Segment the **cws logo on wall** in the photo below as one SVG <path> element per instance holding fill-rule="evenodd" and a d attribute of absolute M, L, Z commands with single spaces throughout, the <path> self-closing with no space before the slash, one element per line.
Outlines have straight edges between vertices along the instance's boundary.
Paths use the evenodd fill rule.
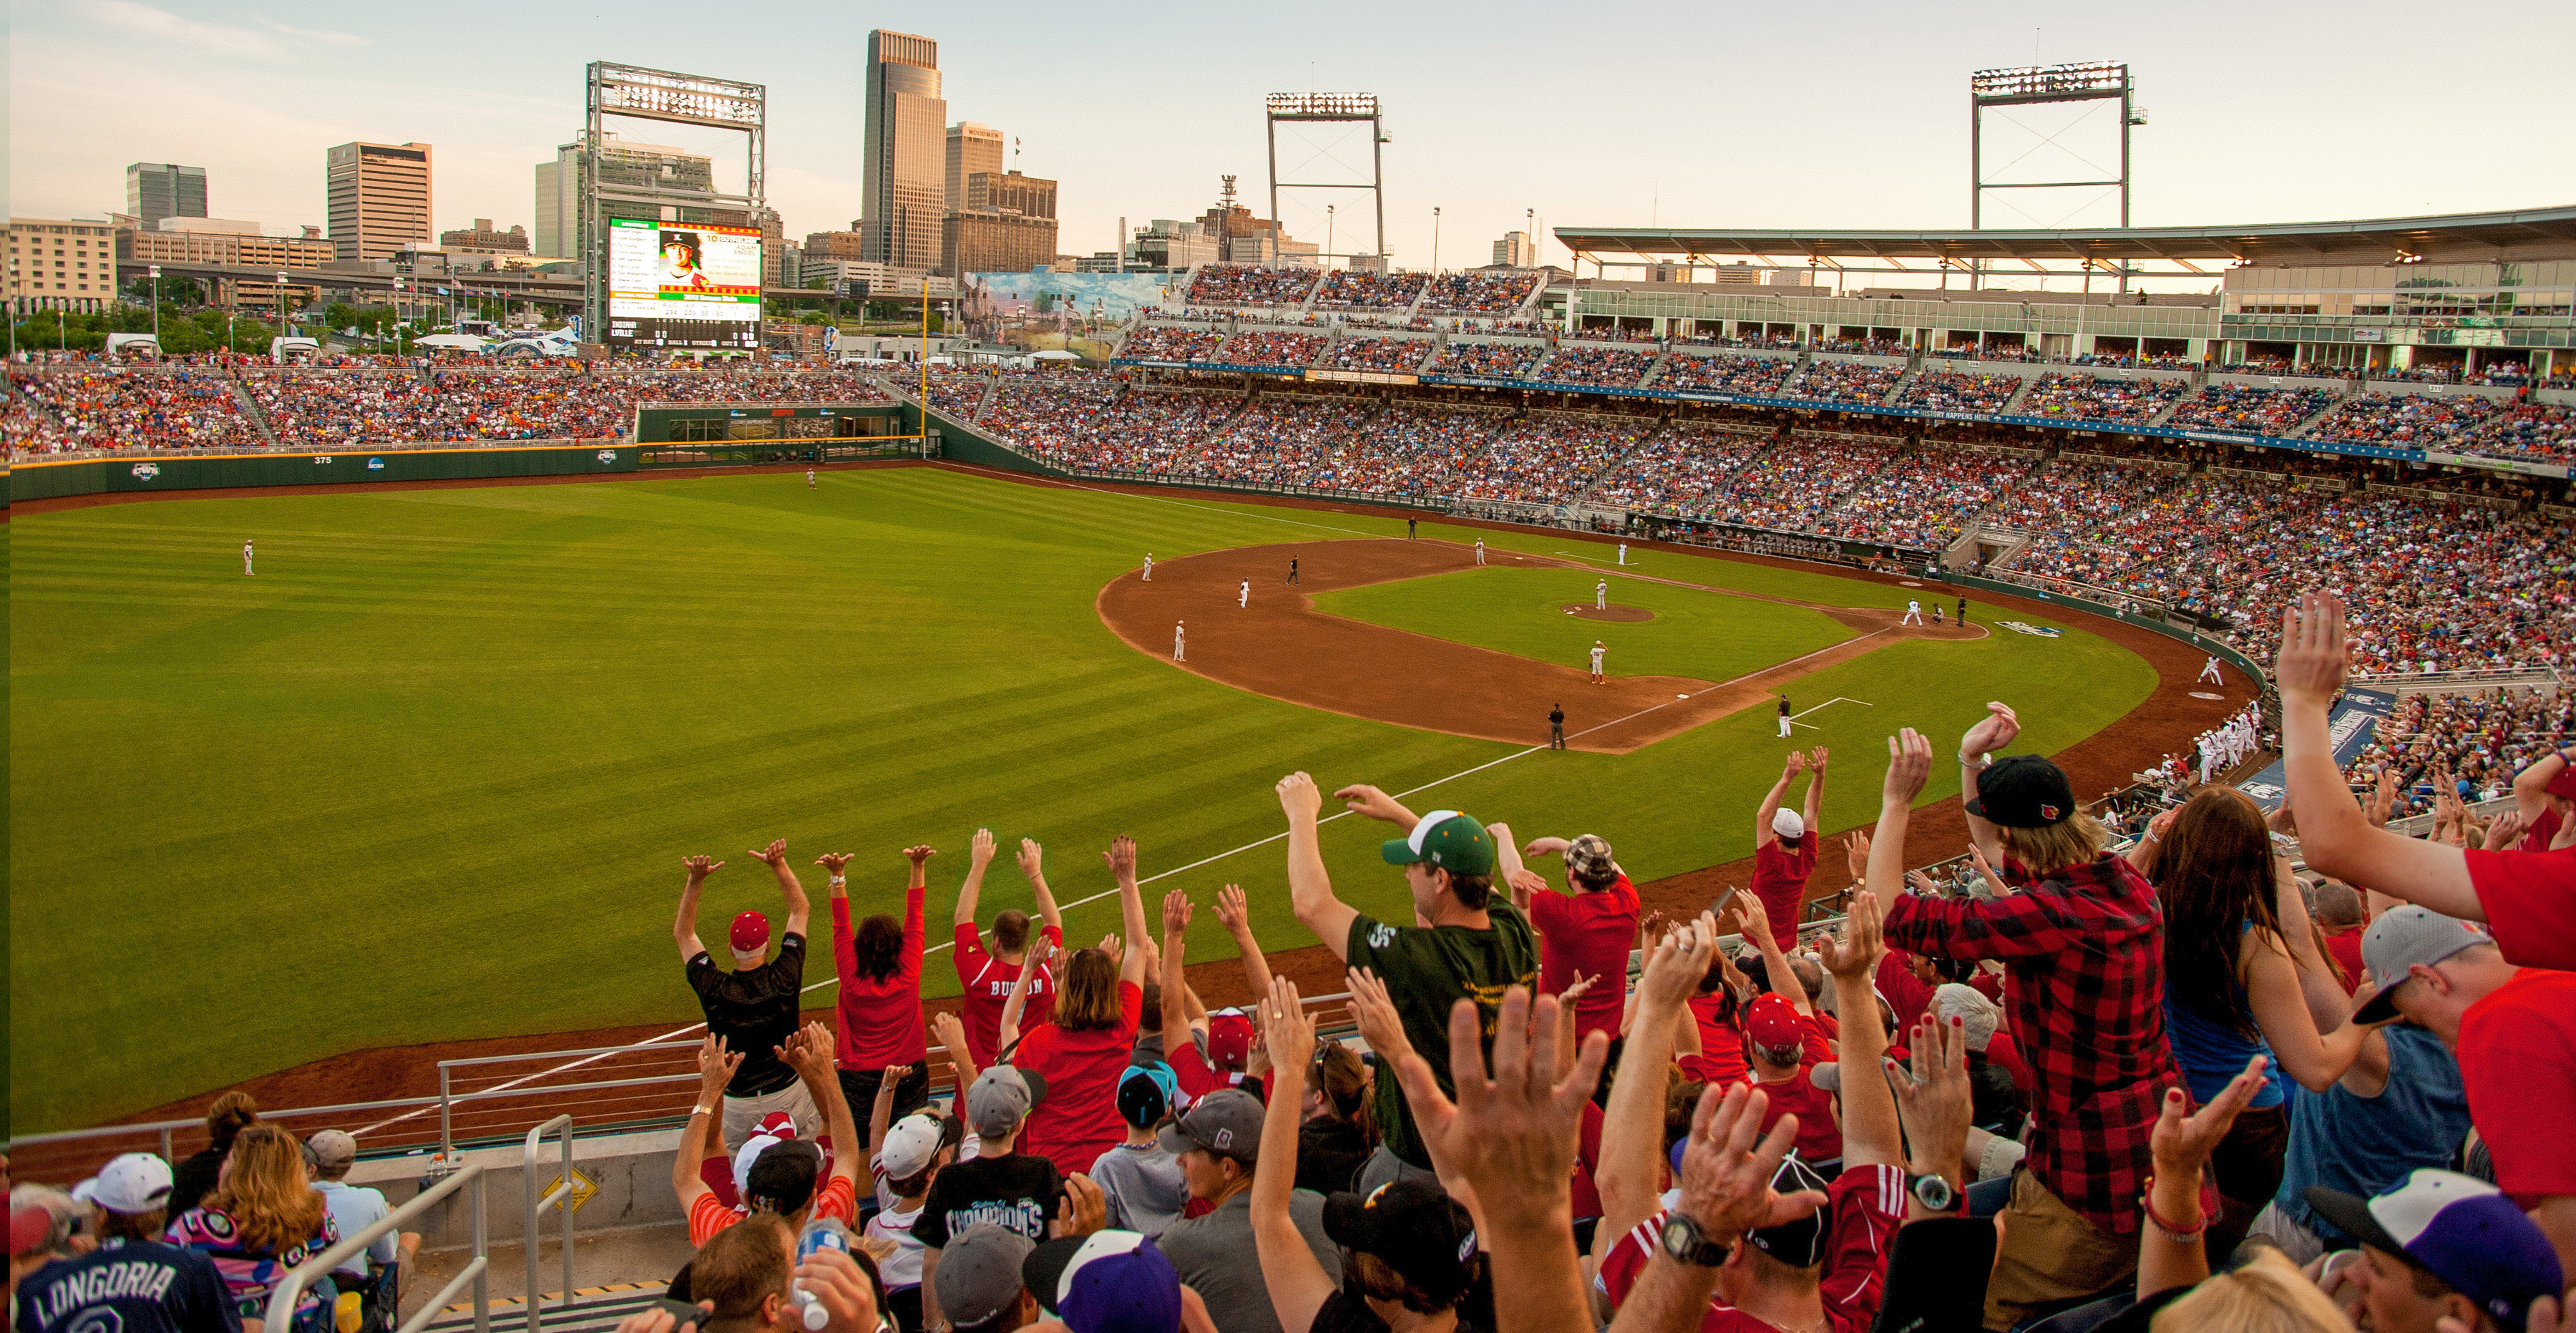
<path fill-rule="evenodd" d="M 140 480 L 149 481 L 157 479 L 160 471 L 156 463 L 142 462 L 134 464 L 131 470 L 131 475 Z"/>
<path fill-rule="evenodd" d="M 2021 634 L 2037 637 L 2054 639 L 2062 637 L 2062 632 L 2056 628 L 2039 626 L 2016 620 L 2005 620 L 1996 622 L 2002 627 Z"/>

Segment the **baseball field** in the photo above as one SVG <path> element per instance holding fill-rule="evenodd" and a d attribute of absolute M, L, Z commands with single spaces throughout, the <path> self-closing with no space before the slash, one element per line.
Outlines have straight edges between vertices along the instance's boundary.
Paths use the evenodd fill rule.
<path fill-rule="evenodd" d="M 1109 888 L 1098 854 L 1114 833 L 1136 835 L 1151 891 L 1245 886 L 1266 947 L 1312 944 L 1288 912 L 1273 781 L 1294 768 L 1511 823 L 1520 834 L 1600 832 L 1641 882 L 1749 855 L 1753 811 L 1789 745 L 1833 747 L 1825 827 L 1857 825 L 1874 812 L 1887 734 L 1913 724 L 1947 745 L 1990 698 L 2018 705 L 2029 749 L 2056 752 L 2108 726 L 2159 687 L 2147 661 L 2071 622 L 2020 616 L 2034 632 L 1900 626 L 1905 587 L 1764 563 L 1641 548 L 1622 569 L 1608 543 L 1424 520 L 1410 545 L 1400 517 L 1036 484 L 931 467 L 830 472 L 810 491 L 801 473 L 173 501 L 22 514 L 7 525 L 11 550 L 10 1127 L 16 1134 L 97 1123 L 254 1075 L 369 1047 L 695 1018 L 669 935 L 684 854 L 717 854 L 701 931 L 778 896 L 746 849 L 784 836 L 825 920 L 817 853 L 847 850 L 860 910 L 899 909 L 905 844 L 932 843 L 932 941 L 940 943 L 972 830 L 1043 841 L 1058 896 L 1075 904 Z M 1402 881 L 1374 855 L 1387 827 L 1345 817 L 1324 829 L 1336 886 L 1367 910 L 1404 912 Z M 1006 856 L 985 887 L 985 912 L 1029 901 Z M 1069 910 L 1077 942 L 1117 928 L 1111 900 Z M 1193 960 L 1231 953 L 1212 913 L 1201 913 Z M 1544 749 L 1547 711 L 1566 707 L 1572 749 Z M 1795 741 L 1777 740 L 1776 691 L 1798 711 Z M 1585 653 L 1603 641 L 1610 683 L 1590 684 Z M 931 995 L 955 989 L 942 954 L 926 970 Z M 1926 801 L 1955 794 L 1956 774 L 1937 771 Z M 1187 661 L 1171 661 L 1175 622 L 1187 620 Z"/>

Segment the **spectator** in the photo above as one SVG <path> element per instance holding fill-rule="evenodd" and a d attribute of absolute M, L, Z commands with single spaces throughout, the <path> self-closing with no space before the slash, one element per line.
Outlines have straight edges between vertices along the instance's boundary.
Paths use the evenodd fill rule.
<path fill-rule="evenodd" d="M 1795 942 L 1805 902 L 1806 885 L 1818 862 L 1821 835 L 1815 830 L 1820 813 L 1828 749 L 1819 745 L 1810 755 L 1791 751 L 1780 778 L 1767 793 L 1757 813 L 1755 860 L 1751 889 L 1767 917 L 1771 935 L 1776 940 Z M 1802 772 L 1809 776 L 1802 813 L 1781 808 L 1789 784 Z"/>
<path fill-rule="evenodd" d="M 935 1329 L 941 1325 L 948 1286 L 939 1280 L 945 1251 L 954 1240 L 990 1223 L 1033 1243 L 1054 1235 L 1085 1234 L 1098 1228 L 1106 1209 L 1100 1191 L 1085 1176 L 1063 1177 L 1048 1159 L 1016 1151 L 1030 1108 L 1050 1094 L 1042 1079 L 1007 1064 L 984 1069 L 963 1094 L 967 1124 L 979 1139 L 976 1156 L 943 1169 L 931 1185 L 913 1232 L 924 1248 L 924 1325 Z M 944 1321 L 959 1327 L 974 1311 L 960 1310 Z M 980 1273 L 985 1246 L 973 1247 Z M 981 1291 L 981 1278 L 966 1280 Z"/>
<path fill-rule="evenodd" d="M 217 1188 L 194 1207 L 172 1219 L 163 1238 L 166 1243 L 198 1251 L 213 1261 L 239 1318 L 263 1319 L 270 1293 L 286 1274 L 337 1242 L 340 1237 L 322 1196 L 311 1188 L 300 1146 L 287 1132 L 272 1125 L 256 1123 L 239 1131 Z M 331 1281 L 321 1278 L 302 1291 L 290 1317 L 293 1333 L 329 1333 L 337 1291 Z"/>
<path fill-rule="evenodd" d="M 703 1243 L 690 1268 L 690 1295 L 709 1310 L 702 1328 L 730 1333 L 806 1333 L 803 1311 L 795 1297 L 798 1287 L 815 1296 L 825 1309 L 828 1333 L 864 1333 L 882 1326 L 875 1288 L 857 1258 L 839 1253 L 812 1256 L 800 1270 L 795 1255 L 795 1226 L 774 1214 L 763 1213 Z M 819 1054 L 828 1069 L 828 1049 Z"/>
<path fill-rule="evenodd" d="M 1336 898 L 1322 860 L 1316 826 L 1322 795 L 1302 771 L 1281 780 L 1276 788 L 1289 824 L 1287 866 L 1295 913 L 1348 967 L 1371 969 L 1385 981 L 1402 1013 L 1405 1029 L 1416 1050 L 1439 1052 L 1454 1000 L 1473 999 L 1481 1007 L 1497 1004 L 1506 987 L 1536 982 L 1538 953 L 1528 921 L 1506 903 L 1492 903 L 1491 881 L 1496 862 L 1493 839 L 1478 822 L 1453 810 L 1439 810 L 1419 818 L 1373 785 L 1352 785 L 1334 793 L 1353 811 L 1409 830 L 1407 836 L 1382 844 L 1381 859 L 1402 869 L 1419 926 L 1385 925 Z M 1432 1166 L 1413 1122 L 1407 1093 L 1393 1081 L 1379 1078 L 1374 1113 L 1383 1140 L 1363 1173 L 1363 1193 L 1405 1173 L 1424 1179 Z M 1447 1080 L 1446 1060 L 1428 1059 L 1435 1080 Z"/>
<path fill-rule="evenodd" d="M 1628 954 L 1637 934 L 1640 906 L 1637 893 L 1605 839 L 1588 833 L 1572 839 L 1545 837 L 1532 841 L 1525 852 L 1532 856 L 1562 854 L 1568 894 L 1557 894 L 1540 876 L 1523 868 L 1508 825 L 1488 826 L 1514 905 L 1528 916 L 1538 932 L 1541 948 L 1541 993 L 1561 996 L 1582 977 L 1591 982 L 1575 1003 L 1578 1038 L 1596 1030 L 1617 1038 L 1625 1005 Z"/>
<path fill-rule="evenodd" d="M 314 1179 L 313 1188 L 322 1194 L 339 1236 L 352 1237 L 388 1216 L 391 1210 L 379 1189 L 347 1185 L 346 1179 L 355 1164 L 356 1140 L 345 1131 L 325 1130 L 310 1136 L 304 1148 Z M 398 1310 L 400 1275 L 410 1268 L 421 1240 L 420 1233 L 386 1231 L 366 1249 L 343 1260 L 335 1272 L 338 1287 L 343 1290 L 369 1293 L 366 1304 L 390 1315 Z"/>
<path fill-rule="evenodd" d="M 19 1211 L 13 1204 L 13 1323 L 21 1333 L 72 1333 L 76 1330 L 120 1330 L 124 1333 L 241 1333 L 242 1317 L 214 1263 L 203 1252 L 162 1242 L 173 1170 L 156 1155 L 134 1153 L 112 1158 L 93 1181 L 88 1200 L 97 1210 L 98 1248 L 60 1260 L 49 1256 L 25 1276 L 16 1275 L 15 1254 L 35 1247 L 20 1244 L 15 1225 Z M 50 1220 L 42 1209 L 30 1209 L 37 1221 L 38 1242 L 50 1238 Z"/>
<path fill-rule="evenodd" d="M 1034 1249 L 1034 1242 L 1022 1232 L 992 1223 L 977 1223 L 958 1234 L 946 1247 L 949 1261 L 926 1289 L 935 1293 L 935 1304 L 925 1301 L 925 1308 L 949 1313 L 948 1327 L 956 1333 L 1008 1333 L 1033 1323 L 1039 1312 L 1022 1279 L 1023 1264 Z"/>
<path fill-rule="evenodd" d="M 1047 1095 L 1031 1113 L 1022 1137 L 1021 1151 L 1063 1166 L 1086 1167 L 1124 1137 L 1114 1093 L 1141 1021 L 1141 982 L 1147 957 L 1148 929 L 1137 882 L 1135 840 L 1121 835 L 1103 857 L 1116 880 L 1126 937 L 1137 945 L 1119 952 L 1117 935 L 1106 938 L 1100 947 L 1076 951 L 1065 969 L 1062 994 L 1050 1018 L 1021 1035 L 1026 992 L 1044 961 L 1045 950 L 1033 946 L 1023 963 L 1020 979 L 1000 1019 L 1000 1054 L 1034 1076 Z"/>
<path fill-rule="evenodd" d="M 1263 1271 L 1278 1261 L 1258 1248 L 1261 1235 L 1254 1222 L 1252 1197 L 1263 1141 L 1265 1110 L 1258 1097 L 1228 1088 L 1208 1094 L 1161 1129 L 1161 1146 L 1179 1158 L 1192 1204 L 1208 1207 L 1202 1215 L 1172 1223 L 1158 1242 L 1186 1285 L 1199 1293 L 1217 1327 L 1227 1333 L 1270 1333 L 1283 1327 L 1264 1283 Z M 1341 1279 L 1341 1258 L 1323 1228 L 1324 1199 L 1312 1193 L 1291 1196 L 1284 1210 L 1314 1262 L 1337 1285 Z M 1294 1163 L 1281 1164 L 1282 1177 L 1294 1180 Z M 1246 1256 L 1263 1253 L 1262 1263 L 1246 1263 Z"/>
<path fill-rule="evenodd" d="M 1710 965 L 1699 981 L 1688 1005 L 1694 1019 L 1697 1053 L 1684 1056 L 1679 1066 L 1687 1078 L 1721 1086 L 1744 1079 L 1749 1071 L 1742 1027 L 1742 1005 L 1757 993 L 1749 979 L 1739 972 L 1724 947 L 1713 950 Z M 1643 944 L 1647 949 L 1664 932 L 1650 924 Z"/>
<path fill-rule="evenodd" d="M 2534 760 L 2515 775 L 2512 786 L 2517 811 L 2527 832 L 2517 851 L 2530 852 L 2547 851 L 2571 814 L 2576 814 L 2576 762 L 2570 762 L 2576 747 L 2564 747 Z"/>
<path fill-rule="evenodd" d="M 919 1112 L 888 1124 L 884 1121 L 891 1099 L 890 1084 L 881 1081 L 872 1119 L 871 1170 L 876 1179 L 880 1208 L 866 1221 L 864 1236 L 886 1247 L 877 1268 L 887 1291 L 887 1307 L 904 1333 L 920 1333 L 924 1246 L 914 1231 L 939 1172 L 955 1161 L 959 1121 Z"/>
<path fill-rule="evenodd" d="M 772 1111 L 788 1112 L 801 1134 L 813 1134 L 820 1120 L 816 1102 L 779 1053 L 797 1032 L 809 908 L 806 894 L 786 858 L 783 838 L 752 854 L 770 866 L 779 883 L 786 921 L 775 958 L 769 958 L 770 922 L 758 912 L 745 911 L 734 918 L 728 934 L 733 970 L 718 969 L 696 933 L 696 920 L 701 884 L 724 863 L 702 855 L 683 859 L 688 872 L 674 929 L 689 983 L 697 996 L 710 1034 L 740 1059 L 722 1102 L 721 1140 L 728 1151 L 739 1148 L 755 1124 Z"/>
<path fill-rule="evenodd" d="M 856 1175 L 862 1141 L 834 1073 L 832 1039 L 819 1023 L 793 1033 L 773 1055 L 797 1076 L 823 1110 L 833 1150 L 830 1162 L 818 1141 L 798 1138 L 776 1139 L 758 1148 L 746 1163 L 737 1158 L 739 1203 L 730 1207 L 701 1180 L 697 1166 L 705 1158 L 708 1129 L 720 1090 L 737 1079 L 747 1055 L 732 1051 L 713 1032 L 702 1042 L 698 1057 L 701 1085 L 698 1103 L 682 1133 L 673 1168 L 673 1184 L 694 1244 L 704 1245 L 710 1237 L 758 1213 L 776 1214 L 798 1228 L 811 1216 L 832 1217 L 849 1226 L 857 1222 Z M 749 1147 L 771 1136 L 760 1134 L 742 1146 Z"/>
<path fill-rule="evenodd" d="M 956 903 L 953 959 L 962 988 L 961 1006 L 969 1045 L 978 1066 L 993 1063 L 1001 1013 L 1007 1004 L 1029 945 L 1029 914 L 1010 908 L 996 914 L 993 923 L 993 951 L 985 952 L 976 928 L 976 910 L 983 876 L 972 865 Z M 1023 838 L 1016 863 L 1029 880 L 1041 922 L 1040 937 L 1057 950 L 1063 947 L 1061 913 L 1042 873 L 1042 848 L 1035 840 Z M 1032 978 L 1023 1006 L 1022 1025 L 1033 1029 L 1052 1013 L 1057 986 L 1053 970 L 1042 967 Z"/>
<path fill-rule="evenodd" d="M 1100 1188 L 1106 1202 L 1108 1226 L 1157 1238 L 1182 1216 L 1189 1199 L 1185 1173 L 1177 1155 L 1160 1141 L 1156 1131 L 1181 1099 L 1179 1083 L 1170 1065 L 1158 1061 L 1142 1065 L 1131 1064 L 1119 1075 L 1116 1096 L 1118 1110 L 1127 1131 L 1124 1141 L 1101 1154 L 1090 1166 L 1089 1175 Z"/>
<path fill-rule="evenodd" d="M 1935 957 L 2002 960 L 2008 972 L 2012 1030 L 2036 1080 L 2029 1092 L 2037 1125 L 2026 1171 L 2017 1175 L 1988 1296 L 1988 1324 L 2003 1325 L 2062 1302 L 2091 1297 L 2126 1280 L 2137 1264 L 2136 1205 L 2149 1164 L 2148 1142 L 2161 1089 L 2179 1083 L 2162 1024 L 2162 918 L 2151 886 L 2124 860 L 2103 851 L 2101 825 L 2079 811 L 2064 772 L 2038 755 L 1992 759 L 2020 730 L 2012 709 L 1996 702 L 1959 744 L 1971 844 L 1989 865 L 2003 866 L 2015 891 L 1985 900 L 1899 896 L 1887 914 L 1888 943 Z M 1929 745 L 1908 729 L 1894 763 L 1872 856 L 1900 857 L 1909 801 L 1929 772 Z M 1873 861 L 1872 880 L 1892 883 L 1900 861 L 1891 858 L 1884 874 Z"/>
<path fill-rule="evenodd" d="M 1826 1162 L 1841 1157 L 1841 1134 L 1833 1099 L 1810 1078 L 1810 1066 L 1835 1058 L 1825 1042 L 1798 968 L 1782 954 L 1757 903 L 1739 903 L 1733 908 L 1732 924 L 1761 951 L 1768 988 L 1744 1007 L 1742 1023 L 1749 1066 L 1745 1081 L 1766 1093 L 1766 1109 L 1760 1120 L 1764 1132 L 1788 1115 L 1796 1115 L 1799 1127 L 1794 1147 L 1807 1163 Z M 1879 1005 L 1875 1001 L 1854 1013 L 1853 1027 L 1878 1026 L 1883 1042 L 1887 1028 L 1873 1022 Z"/>
<path fill-rule="evenodd" d="M 1318 1197 L 1295 1187 L 1304 1165 L 1297 1159 L 1306 1133 L 1284 1098 L 1275 1099 L 1260 1125 L 1259 1167 L 1246 1196 L 1260 1272 L 1276 1326 L 1289 1333 L 1325 1330 L 1490 1330 L 1494 1325 L 1490 1281 L 1471 1213 L 1437 1185 L 1401 1180 L 1367 1195 L 1338 1191 L 1314 1210 L 1326 1239 L 1337 1244 L 1338 1281 L 1314 1246 L 1313 1228 L 1300 1214 L 1304 1203 Z M 1292 983 L 1276 984 L 1262 1010 L 1262 1026 L 1274 1069 L 1312 1067 L 1317 1037 Z"/>
<path fill-rule="evenodd" d="M 1159 959 L 1161 978 L 1154 997 L 1160 1031 L 1156 1051 L 1164 1055 L 1178 1083 L 1177 1106 L 1221 1088 L 1243 1088 L 1267 1098 L 1266 1084 L 1249 1076 L 1252 1028 L 1240 1010 L 1231 1008 L 1193 1024 L 1187 1012 L 1197 1001 L 1184 980 L 1185 932 L 1194 912 L 1185 892 L 1168 893 L 1163 906 L 1164 937 Z M 1237 941 L 1238 954 L 1257 993 L 1265 993 L 1271 978 L 1257 940 L 1253 938 L 1241 888 L 1228 884 L 1219 894 L 1217 913 Z"/>
<path fill-rule="evenodd" d="M 1952 982 L 1939 985 L 1932 994 L 1931 1017 L 1943 1022 L 1956 1021 L 1965 1040 L 1966 1066 L 1972 1094 L 1972 1127 L 2009 1139 L 2019 1134 L 2026 1110 L 2020 1088 L 2007 1065 L 1989 1055 L 2002 1016 L 1994 1001 L 1968 985 Z M 1976 1179 L 1989 1178 L 1981 1170 Z"/>
<path fill-rule="evenodd" d="M 206 1114 L 205 1122 L 209 1140 L 208 1147 L 181 1160 L 173 1170 L 174 1182 L 167 1211 L 173 1218 L 193 1208 L 217 1185 L 224 1163 L 239 1132 L 258 1121 L 257 1104 L 249 1093 L 233 1089 L 218 1096 Z"/>
<path fill-rule="evenodd" d="M 903 920 L 881 912 L 868 917 L 853 931 L 844 871 L 849 855 L 826 855 L 817 861 L 828 870 L 835 967 L 839 981 L 836 1007 L 838 1080 L 845 1102 L 854 1107 L 875 1102 L 878 1082 L 893 1068 L 903 1068 L 892 1109 L 900 1115 L 926 1104 L 928 1097 L 927 1040 L 920 994 L 925 932 L 926 865 L 934 849 L 920 844 L 904 850 L 909 867 Z M 978 879 L 993 853 L 993 840 L 988 830 L 979 830 L 974 839 L 969 875 Z"/>
<path fill-rule="evenodd" d="M 2393 1024 L 2373 1030 L 2353 1068 L 2321 1095 L 2299 1097 L 2292 1105 L 2289 1136 L 2278 1193 L 2252 1224 L 2252 1231 L 2278 1243 L 2295 1263 L 2306 1264 L 2329 1250 L 2350 1247 L 2356 1239 L 2314 1209 L 2304 1193 L 2313 1186 L 2368 1197 L 2394 1189 L 2416 1168 L 2441 1168 L 2455 1161 L 2471 1130 L 2471 1119 L 2457 1062 L 2437 1035 L 2410 1024 Z"/>
<path fill-rule="evenodd" d="M 2563 1266 L 2538 1227 L 2490 1184 L 2449 1171 L 2419 1168 L 2388 1191 L 2372 1198 L 2316 1187 L 2307 1192 L 2316 1210 L 2356 1238 L 2365 1258 L 2353 1268 L 2359 1280 L 2362 1325 L 2378 1333 L 2402 1333 L 2454 1326 L 2476 1333 L 2495 1333 L 2524 1326 L 2524 1315 L 2539 1299 L 2559 1295 L 2566 1279 Z"/>
<path fill-rule="evenodd" d="M 1316 1059 L 1307 1067 L 1298 1143 L 1296 1188 L 1327 1195 L 1354 1189 L 1360 1172 L 1378 1144 L 1373 1117 L 1369 1068 L 1344 1044 L 1333 1042 L 1320 1045 Z"/>
<path fill-rule="evenodd" d="M 2337 983 L 2348 996 L 2354 992 L 2363 973 L 2360 948 L 2364 928 L 2367 924 L 2362 897 L 2350 887 L 2338 881 L 2324 879 L 2316 884 L 2312 916 L 2324 938 L 2327 956 L 2335 963 Z"/>

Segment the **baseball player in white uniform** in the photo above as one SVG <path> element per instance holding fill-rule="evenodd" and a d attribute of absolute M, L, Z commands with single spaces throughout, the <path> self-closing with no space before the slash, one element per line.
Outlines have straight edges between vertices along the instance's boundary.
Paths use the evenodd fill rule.
<path fill-rule="evenodd" d="M 1143 565 L 1142 581 L 1150 581 L 1153 559 L 1150 552 L 1145 555 Z"/>
<path fill-rule="evenodd" d="M 1185 660 L 1185 622 L 1176 621 L 1173 661 L 1178 662 Z"/>
<path fill-rule="evenodd" d="M 814 469 L 809 467 L 807 477 L 809 490 L 817 488 L 816 473 Z"/>
<path fill-rule="evenodd" d="M 1598 684 L 1606 683 L 1604 669 L 1606 648 L 1602 641 L 1597 641 L 1590 651 L 1590 661 L 1591 683 Z"/>
<path fill-rule="evenodd" d="M 1906 612 L 1900 623 L 1921 625 L 1923 621 L 1919 600 L 1909 600 Z"/>
<path fill-rule="evenodd" d="M 1607 586 L 1605 579 L 1598 582 L 1596 586 L 1596 610 L 1606 610 Z"/>
<path fill-rule="evenodd" d="M 1480 538 L 1475 542 L 1475 562 L 1479 567 L 1486 564 L 1485 542 Z"/>
<path fill-rule="evenodd" d="M 1624 567 L 1627 563 L 1626 557 L 1628 549 L 1627 544 L 1621 543 L 1618 547 L 1618 564 Z"/>
<path fill-rule="evenodd" d="M 1249 579 L 1242 581 L 1239 588 L 1239 607 L 1248 608 L 1249 590 Z"/>
<path fill-rule="evenodd" d="M 245 576 L 253 576 L 253 542 L 246 539 L 242 549 Z M 2212 659 L 2213 665 L 2216 659 Z"/>
<path fill-rule="evenodd" d="M 2207 658 L 2196 681 L 2204 680 L 2213 683 L 2223 684 L 2223 676 L 2221 672 L 2220 659 L 2214 655 Z"/>

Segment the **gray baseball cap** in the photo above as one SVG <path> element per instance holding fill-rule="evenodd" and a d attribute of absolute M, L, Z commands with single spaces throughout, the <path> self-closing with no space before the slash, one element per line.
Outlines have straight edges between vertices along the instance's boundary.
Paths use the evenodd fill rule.
<path fill-rule="evenodd" d="M 966 1121 L 980 1138 L 997 1138 L 1014 1132 L 1031 1109 L 1045 1097 L 1046 1084 L 1042 1075 L 1005 1064 L 985 1068 L 966 1093 Z"/>
<path fill-rule="evenodd" d="M 985 1222 L 951 1237 L 940 1256 L 933 1284 L 939 1308 L 954 1327 L 968 1327 L 988 1323 L 1013 1306 L 1024 1289 L 1021 1268 L 1035 1245 L 1025 1235 Z"/>
<path fill-rule="evenodd" d="M 1175 1155 L 1196 1149 L 1227 1155 L 1249 1164 L 1257 1161 L 1265 1109 L 1258 1096 L 1230 1087 L 1201 1097 L 1189 1110 L 1161 1129 L 1158 1138 L 1161 1147 Z"/>
<path fill-rule="evenodd" d="M 2354 1021 L 2366 1024 L 2384 1022 L 2398 1016 L 2390 995 L 2408 979 L 2409 968 L 2418 964 L 2432 966 L 2466 949 L 2495 942 L 2483 925 L 2442 915 L 2420 906 L 2408 905 L 2384 913 L 2366 933 L 2362 947 L 2364 965 L 2378 988 L 2353 1016 Z"/>

